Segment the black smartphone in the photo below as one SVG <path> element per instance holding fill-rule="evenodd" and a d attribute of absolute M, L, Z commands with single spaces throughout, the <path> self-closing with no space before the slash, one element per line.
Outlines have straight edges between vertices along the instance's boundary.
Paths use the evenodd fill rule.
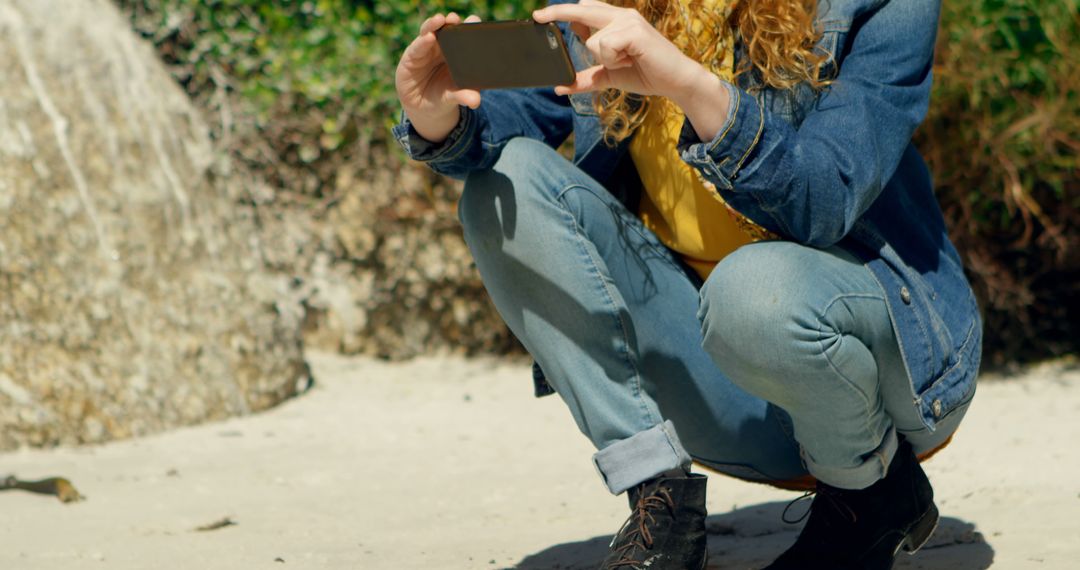
<path fill-rule="evenodd" d="M 554 23 L 540 24 L 532 20 L 515 20 L 467 23 L 444 27 L 435 33 L 449 68 L 452 77 L 458 88 L 485 89 L 549 86 L 573 84 L 575 72 L 560 30 Z"/>

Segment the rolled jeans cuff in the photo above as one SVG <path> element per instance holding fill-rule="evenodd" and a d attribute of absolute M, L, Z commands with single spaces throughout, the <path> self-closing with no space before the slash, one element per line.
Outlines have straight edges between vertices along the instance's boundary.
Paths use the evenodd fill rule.
<path fill-rule="evenodd" d="M 672 422 L 669 420 L 610 445 L 594 454 L 593 462 L 611 493 L 616 495 L 644 481 L 669 470 L 690 465 L 691 457 L 681 444 Z"/>
<path fill-rule="evenodd" d="M 862 464 L 854 467 L 836 467 L 826 466 L 815 463 L 809 455 L 803 450 L 803 459 L 808 471 L 817 479 L 837 488 L 856 490 L 864 489 L 885 477 L 889 466 L 898 448 L 898 438 L 894 428 L 890 428 L 886 434 L 881 445 L 865 457 Z"/>

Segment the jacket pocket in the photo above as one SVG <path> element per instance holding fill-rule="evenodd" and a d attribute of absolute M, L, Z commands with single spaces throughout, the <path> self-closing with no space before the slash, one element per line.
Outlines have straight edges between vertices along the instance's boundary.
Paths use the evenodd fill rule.
<path fill-rule="evenodd" d="M 809 113 L 813 111 L 826 87 L 822 90 L 816 90 L 807 83 L 802 83 L 788 90 L 765 89 L 760 95 L 759 100 L 763 107 L 798 128 Z M 817 45 L 817 51 L 827 57 L 821 68 L 818 77 L 824 81 L 836 77 L 843 57 L 842 53 L 850 25 L 850 21 L 832 20 L 819 23 L 822 28 L 822 36 Z"/>

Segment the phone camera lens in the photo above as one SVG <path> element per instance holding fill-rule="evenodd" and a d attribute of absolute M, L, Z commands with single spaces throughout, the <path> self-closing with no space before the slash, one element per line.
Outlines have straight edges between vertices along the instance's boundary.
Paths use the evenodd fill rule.
<path fill-rule="evenodd" d="M 549 30 L 547 33 L 548 38 L 551 49 L 558 49 L 558 41 L 556 36 L 553 31 Z"/>

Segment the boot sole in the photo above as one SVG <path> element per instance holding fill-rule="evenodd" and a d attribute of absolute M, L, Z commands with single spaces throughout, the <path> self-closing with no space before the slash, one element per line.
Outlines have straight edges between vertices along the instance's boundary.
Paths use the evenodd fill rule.
<path fill-rule="evenodd" d="M 912 555 L 919 551 L 928 541 L 938 526 L 940 518 L 938 509 L 932 502 L 929 508 L 907 531 L 903 539 L 897 546 L 894 557 L 901 549 L 910 555 Z"/>
<path fill-rule="evenodd" d="M 904 531 L 896 545 L 889 550 L 888 542 L 881 542 L 852 566 L 843 566 L 843 570 L 889 570 L 893 568 L 898 554 L 902 550 L 910 555 L 914 554 L 923 547 L 932 535 L 939 522 L 939 513 L 937 507 L 932 503 L 925 513 L 921 516 Z"/>

